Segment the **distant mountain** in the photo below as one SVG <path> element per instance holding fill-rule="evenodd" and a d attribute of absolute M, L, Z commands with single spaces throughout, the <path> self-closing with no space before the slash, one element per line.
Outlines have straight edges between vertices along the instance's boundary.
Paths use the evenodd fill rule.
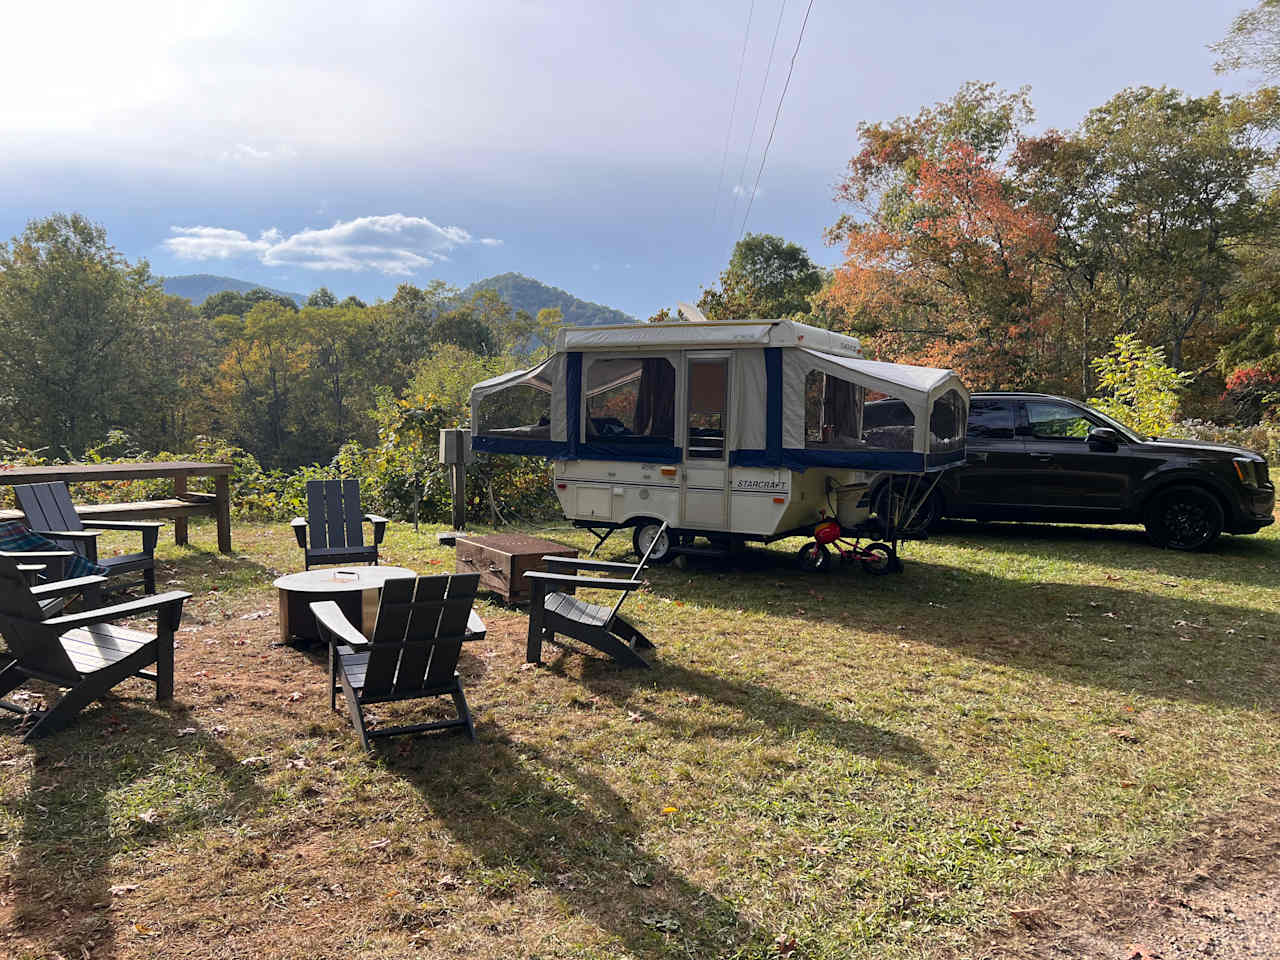
<path fill-rule="evenodd" d="M 163 277 L 164 291 L 169 294 L 188 298 L 193 304 L 198 306 L 211 295 L 227 290 L 243 293 L 265 286 L 261 284 L 223 276 L 204 274 Z M 273 293 L 293 299 L 301 307 L 307 299 L 306 295 L 264 287 Z"/>
<path fill-rule="evenodd" d="M 464 290 L 460 299 L 465 300 L 480 290 L 488 289 L 496 291 L 504 301 L 517 310 L 524 310 L 534 317 L 543 308 L 560 307 L 565 325 L 586 326 L 633 324 L 638 320 L 616 309 L 580 299 L 562 290 L 517 273 L 504 273 L 472 284 Z"/>

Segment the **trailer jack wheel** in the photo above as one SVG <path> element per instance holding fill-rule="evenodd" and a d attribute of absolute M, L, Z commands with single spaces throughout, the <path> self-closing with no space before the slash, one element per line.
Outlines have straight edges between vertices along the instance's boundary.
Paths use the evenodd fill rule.
<path fill-rule="evenodd" d="M 902 564 L 893 548 L 883 543 L 878 542 L 869 544 L 862 550 L 859 558 L 861 567 L 864 572 L 873 575 L 883 575 L 893 572 L 901 572 Z"/>
<path fill-rule="evenodd" d="M 638 557 L 643 557 L 652 543 L 652 550 L 649 554 L 649 562 L 658 565 L 669 563 L 675 557 L 673 535 L 668 531 L 662 531 L 660 537 L 661 523 L 649 521 L 635 527 L 633 535 L 633 547 Z M 657 542 L 653 543 L 656 536 Z"/>

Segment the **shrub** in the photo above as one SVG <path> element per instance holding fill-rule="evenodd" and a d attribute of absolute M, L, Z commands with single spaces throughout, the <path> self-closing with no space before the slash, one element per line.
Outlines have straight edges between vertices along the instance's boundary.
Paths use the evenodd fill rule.
<path fill-rule="evenodd" d="M 1089 402 L 1099 410 L 1141 433 L 1155 436 L 1167 434 L 1176 420 L 1180 394 L 1190 378 L 1166 364 L 1163 349 L 1145 344 L 1132 334 L 1121 334 L 1114 338 L 1112 351 L 1090 362 L 1099 377 L 1099 387 L 1104 393 Z"/>

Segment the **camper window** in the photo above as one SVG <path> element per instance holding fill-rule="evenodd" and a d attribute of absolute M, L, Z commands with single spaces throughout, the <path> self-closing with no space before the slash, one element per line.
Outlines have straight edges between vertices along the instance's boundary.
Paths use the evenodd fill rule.
<path fill-rule="evenodd" d="M 966 418 L 964 401 L 956 390 L 949 390 L 934 402 L 930 418 L 930 448 L 932 452 L 943 452 L 959 449 L 963 444 L 966 427 Z"/>
<path fill-rule="evenodd" d="M 644 441 L 674 444 L 676 370 L 666 358 L 654 358 L 593 359 L 588 366 L 585 379 L 587 439 L 614 442 Z"/>
<path fill-rule="evenodd" d="M 474 429 L 477 436 L 486 435 L 544 440 L 551 439 L 551 382 L 542 375 L 542 367 L 528 375 L 480 399 L 473 413 Z"/>

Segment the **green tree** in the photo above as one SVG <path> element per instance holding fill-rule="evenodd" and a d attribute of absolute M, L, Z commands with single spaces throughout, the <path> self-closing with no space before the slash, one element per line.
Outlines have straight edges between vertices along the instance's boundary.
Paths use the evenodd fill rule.
<path fill-rule="evenodd" d="M 822 287 L 823 273 L 801 246 L 767 234 L 748 234 L 736 244 L 727 269 L 720 276 L 719 285 L 704 290 L 697 305 L 709 319 L 715 321 L 739 319 L 786 317 L 811 313 L 810 299 Z"/>
<path fill-rule="evenodd" d="M 227 290 L 211 295 L 199 307 L 201 315 L 207 319 L 212 320 L 217 317 L 231 315 L 242 317 L 259 303 L 274 303 L 291 310 L 297 310 L 297 304 L 290 298 L 276 294 L 264 288 L 260 287 L 244 292 Z"/>
<path fill-rule="evenodd" d="M 448 311 L 438 318 L 432 326 L 430 335 L 432 344 L 453 344 L 473 353 L 485 356 L 493 356 L 498 353 L 492 328 L 485 323 L 467 306 Z"/>
<path fill-rule="evenodd" d="M 144 260 L 132 266 L 108 241 L 105 230 L 78 214 L 56 214 L 29 222 L 22 234 L 0 245 L 0 380 L 11 397 L 7 434 L 30 445 L 43 445 L 75 455 L 117 423 L 121 406 L 138 408 L 136 391 L 146 334 L 140 308 L 158 285 Z"/>
<path fill-rule="evenodd" d="M 1177 420 L 1180 393 L 1185 387 L 1189 377 L 1166 363 L 1163 349 L 1145 344 L 1132 334 L 1120 334 L 1115 337 L 1110 352 L 1092 361 L 1101 394 L 1090 401 L 1096 408 L 1145 435 L 1156 436 L 1167 433 Z"/>
<path fill-rule="evenodd" d="M 1280 78 L 1280 0 L 1262 0 L 1256 6 L 1240 13 L 1234 20 L 1227 36 L 1210 47 L 1220 58 L 1215 67 L 1220 73 L 1248 69 L 1256 70 L 1271 81 Z"/>
<path fill-rule="evenodd" d="M 322 286 L 313 292 L 308 298 L 304 306 L 316 308 L 330 308 L 338 305 L 337 299 L 326 287 Z"/>

